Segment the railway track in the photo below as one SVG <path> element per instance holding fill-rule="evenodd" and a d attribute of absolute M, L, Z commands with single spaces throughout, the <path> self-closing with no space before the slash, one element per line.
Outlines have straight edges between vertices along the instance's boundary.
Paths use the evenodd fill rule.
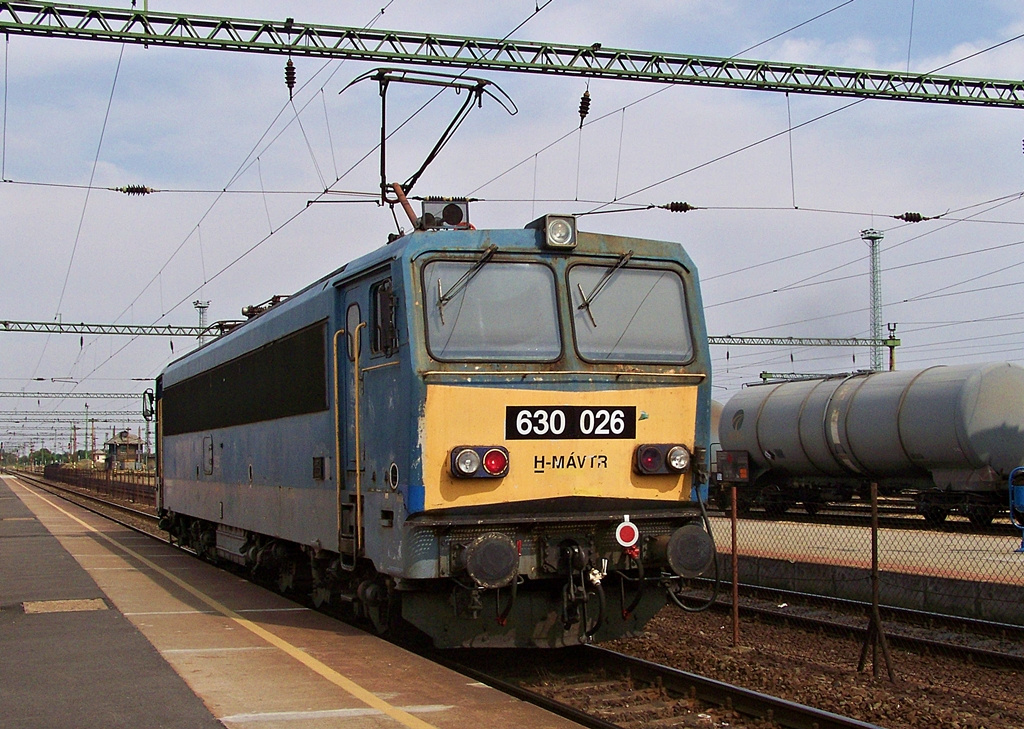
<path fill-rule="evenodd" d="M 884 629 L 891 645 L 919 653 L 954 656 L 964 662 L 1001 668 L 1024 669 L 1024 626 L 997 623 L 889 606 L 879 606 Z M 862 641 L 866 635 L 871 604 L 833 597 L 791 592 L 751 585 L 740 585 L 740 609 L 743 617 L 814 630 L 822 630 L 838 635 L 851 635 Z M 719 599 L 713 609 L 723 612 L 732 612 L 731 600 Z M 703 604 L 707 599 L 703 595 L 686 598 L 693 605 Z"/>
<path fill-rule="evenodd" d="M 760 726 L 804 727 L 870 727 L 874 725 L 811 708 L 613 652 L 589 647 L 583 650 L 534 653 L 463 651 L 429 656 L 499 688 L 591 727 L 674 726 L 680 717 L 689 716 L 693 726 Z M 952 618 L 934 614 L 883 608 L 884 623 L 891 645 L 928 655 L 956 655 L 969 673 L 971 665 L 1024 668 L 1024 628 Z M 745 619 L 754 615 L 756 621 L 863 639 L 868 607 L 861 603 L 744 586 L 741 608 Z M 166 536 L 156 528 L 156 514 L 22 474 L 18 476 L 137 530 L 165 540 Z M 719 609 L 728 610 L 731 605 L 723 602 Z M 700 603 L 704 598 L 698 594 L 693 600 Z M 511 665 L 511 670 L 493 668 Z"/>
<path fill-rule="evenodd" d="M 120 501 L 99 496 L 85 489 L 45 479 L 35 474 L 17 471 L 12 474 L 52 494 L 65 498 L 90 511 L 111 519 L 120 525 L 169 542 L 168 536 L 157 527 L 158 519 L 154 507 L 139 508 Z"/>
<path fill-rule="evenodd" d="M 654 663 L 601 647 L 585 646 L 560 651 L 554 656 L 533 651 L 462 651 L 432 655 L 437 661 L 501 690 L 593 729 L 671 726 L 748 727 L 778 726 L 793 729 L 877 729 L 876 725 L 824 711 Z"/>

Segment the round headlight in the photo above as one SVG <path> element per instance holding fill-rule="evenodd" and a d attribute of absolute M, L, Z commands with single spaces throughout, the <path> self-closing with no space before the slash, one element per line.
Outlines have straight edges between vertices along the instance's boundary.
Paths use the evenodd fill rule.
<path fill-rule="evenodd" d="M 683 472 L 689 467 L 691 458 L 690 453 L 686 447 L 681 445 L 672 447 L 668 452 L 666 458 L 666 464 L 672 470 L 678 472 Z"/>
<path fill-rule="evenodd" d="M 497 476 L 502 474 L 508 469 L 508 458 L 504 451 L 497 448 L 493 448 L 485 453 L 483 459 L 483 466 L 485 471 L 492 476 Z"/>
<path fill-rule="evenodd" d="M 481 463 L 480 456 L 472 449 L 466 448 L 459 452 L 454 460 L 455 466 L 459 474 L 466 476 L 472 476 L 479 470 Z"/>
<path fill-rule="evenodd" d="M 548 222 L 547 231 L 547 241 L 549 245 L 556 246 L 566 246 L 572 243 L 573 232 L 570 224 L 567 220 L 560 218 L 553 218 Z"/>
<path fill-rule="evenodd" d="M 462 223 L 464 218 L 463 209 L 457 204 L 453 203 L 449 203 L 442 209 L 442 218 L 445 224 L 452 226 L 458 225 Z"/>

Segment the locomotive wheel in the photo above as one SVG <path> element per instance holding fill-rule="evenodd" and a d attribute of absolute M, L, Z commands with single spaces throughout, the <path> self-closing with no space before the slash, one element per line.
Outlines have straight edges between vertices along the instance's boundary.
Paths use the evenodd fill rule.
<path fill-rule="evenodd" d="M 389 588 L 389 584 L 377 579 L 372 579 L 361 582 L 357 589 L 358 601 L 358 609 L 362 617 L 369 620 L 377 634 L 383 636 L 394 636 L 398 628 L 401 614 L 400 598 L 397 592 Z"/>
<path fill-rule="evenodd" d="M 287 592 L 295 587 L 295 579 L 297 571 L 297 566 L 294 561 L 290 560 L 279 568 L 276 576 L 277 586 L 277 591 L 283 594 Z"/>
<path fill-rule="evenodd" d="M 329 603 L 330 602 L 331 594 L 330 588 L 326 585 L 318 585 L 313 588 L 311 595 L 312 601 L 315 607 L 319 608 Z"/>

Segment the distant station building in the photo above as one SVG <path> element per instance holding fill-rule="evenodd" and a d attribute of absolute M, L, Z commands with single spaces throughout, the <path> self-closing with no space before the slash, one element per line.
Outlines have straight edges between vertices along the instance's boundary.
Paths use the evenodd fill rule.
<path fill-rule="evenodd" d="M 144 446 L 144 441 L 127 430 L 118 431 L 115 436 L 105 442 L 104 447 L 106 454 L 106 466 L 108 470 L 126 470 L 140 468 L 139 463 Z"/>

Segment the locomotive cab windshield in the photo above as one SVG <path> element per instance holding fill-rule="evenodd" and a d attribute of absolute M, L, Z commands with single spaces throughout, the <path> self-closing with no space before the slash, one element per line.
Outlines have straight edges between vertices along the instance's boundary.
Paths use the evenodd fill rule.
<path fill-rule="evenodd" d="M 694 351 L 684 283 L 679 271 L 657 264 L 633 260 L 633 250 L 623 253 L 613 262 L 590 256 L 575 256 L 570 262 L 563 259 L 539 260 L 513 252 L 496 254 L 497 246 L 492 245 L 476 260 L 431 259 L 422 267 L 427 346 L 431 356 L 438 361 L 528 362 L 555 362 L 563 352 L 560 308 L 571 310 L 572 351 L 583 361 L 593 364 L 616 363 L 683 365 L 693 360 Z M 560 303 L 560 288 L 568 292 Z"/>

